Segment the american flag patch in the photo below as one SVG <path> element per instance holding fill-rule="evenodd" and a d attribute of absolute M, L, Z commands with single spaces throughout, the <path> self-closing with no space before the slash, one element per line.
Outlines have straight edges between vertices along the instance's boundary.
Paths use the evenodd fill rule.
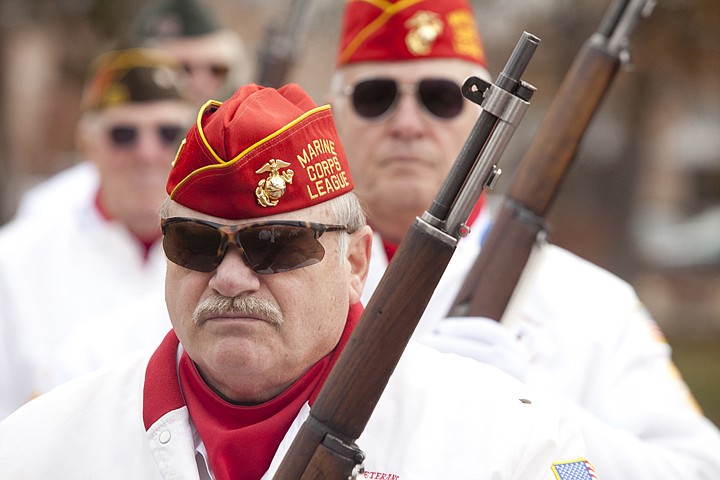
<path fill-rule="evenodd" d="M 559 480 L 597 480 L 598 478 L 591 463 L 586 460 L 575 460 L 577 461 L 568 462 L 554 463 L 552 466 L 552 470 L 555 476 Z"/>

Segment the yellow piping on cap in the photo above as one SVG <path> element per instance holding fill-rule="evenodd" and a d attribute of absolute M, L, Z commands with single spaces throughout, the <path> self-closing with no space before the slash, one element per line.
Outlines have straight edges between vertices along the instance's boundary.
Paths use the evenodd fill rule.
<path fill-rule="evenodd" d="M 219 163 L 226 163 L 215 151 L 211 146 L 208 141 L 204 133 L 202 126 L 201 120 L 207 109 L 211 107 L 220 107 L 223 103 L 215 100 L 208 100 L 202 107 L 199 111 L 196 120 L 196 124 L 198 128 L 198 131 L 203 142 L 207 149 L 215 159 Z"/>
<path fill-rule="evenodd" d="M 380 0 L 362 0 L 377 7 L 383 11 L 379 16 L 365 27 L 349 42 L 347 48 L 342 52 L 339 63 L 344 64 L 367 39 L 369 37 L 390 20 L 393 16 L 411 6 L 425 0 L 405 0 L 392 4 L 388 2 Z"/>
<path fill-rule="evenodd" d="M 310 116 L 316 113 L 323 111 L 330 110 L 331 106 L 329 104 L 317 107 L 305 113 L 279 129 L 250 146 L 243 151 L 231 160 L 227 161 L 222 160 L 212 148 L 206 138 L 200 124 L 200 120 L 202 115 L 208 107 L 212 104 L 220 105 L 220 102 L 211 100 L 205 104 L 198 115 L 198 129 L 203 142 L 212 155 L 218 162 L 218 164 L 204 166 L 190 173 L 181 181 L 176 186 L 170 194 L 170 198 L 173 198 L 176 191 L 186 182 L 195 175 L 210 169 L 221 168 L 233 165 L 234 163 L 254 149 L 265 143 L 286 131 Z"/>

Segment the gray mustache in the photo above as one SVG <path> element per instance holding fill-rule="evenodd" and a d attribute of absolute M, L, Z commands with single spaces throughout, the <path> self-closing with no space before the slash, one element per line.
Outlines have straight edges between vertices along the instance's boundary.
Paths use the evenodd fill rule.
<path fill-rule="evenodd" d="M 201 325 L 208 318 L 212 316 L 233 315 L 256 317 L 261 318 L 276 326 L 282 325 L 284 321 L 282 314 L 278 305 L 270 301 L 247 296 L 230 297 L 218 296 L 203 299 L 196 307 L 192 315 L 193 322 L 197 325 Z"/>

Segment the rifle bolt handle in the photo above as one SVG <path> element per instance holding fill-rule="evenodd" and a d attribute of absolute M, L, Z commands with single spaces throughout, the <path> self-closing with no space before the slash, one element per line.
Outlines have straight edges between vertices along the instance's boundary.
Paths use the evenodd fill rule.
<path fill-rule="evenodd" d="M 497 183 L 501 174 L 502 174 L 502 169 L 497 168 L 497 166 L 493 164 L 492 170 L 489 175 L 485 183 L 485 187 L 489 189 L 493 189 Z"/>

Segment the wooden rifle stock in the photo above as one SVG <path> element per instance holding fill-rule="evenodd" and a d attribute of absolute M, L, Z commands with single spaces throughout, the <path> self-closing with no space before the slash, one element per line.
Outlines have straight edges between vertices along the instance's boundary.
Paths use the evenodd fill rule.
<path fill-rule="evenodd" d="M 368 305 L 324 387 L 312 407 L 310 423 L 306 422 L 293 443 L 300 446 L 295 449 L 291 448 L 285 458 L 296 463 L 293 467 L 275 477 L 279 479 L 300 478 L 348 478 L 356 463 L 362 463 L 362 452 L 350 450 L 354 442 L 362 432 L 415 327 L 415 322 L 399 320 L 409 318 L 420 318 L 431 295 L 454 251 L 454 247 L 419 230 L 414 223 L 393 258 L 394 268 L 387 271 Z M 334 453 L 324 441 L 325 435 L 332 435 L 337 446 L 347 445 L 347 452 L 353 452 L 350 459 L 344 459 L 343 450 Z M 411 285 L 406 285 L 408 277 L 414 279 Z M 338 466 L 344 476 L 336 476 Z M 399 294 L 400 285 L 403 291 Z"/>
<path fill-rule="evenodd" d="M 483 111 L 438 195 L 429 210 L 416 220 L 408 231 L 311 409 L 309 417 L 302 426 L 274 477 L 279 480 L 308 479 L 346 479 L 361 476 L 364 454 L 355 443 L 363 431 L 454 251 L 458 240 L 465 232 L 464 224 L 484 186 L 495 173 L 489 161 L 497 160 L 528 106 L 534 87 L 521 81 L 520 77 L 539 42 L 537 38 L 525 32 L 499 79 L 508 89 L 472 77 L 465 82 L 463 93 L 472 100 L 483 99 Z M 481 84 L 486 88 L 480 93 L 471 90 Z"/>
<path fill-rule="evenodd" d="M 544 231 L 544 218 L 575 155 L 582 137 L 623 61 L 627 59 L 627 47 L 629 35 L 640 17 L 649 14 L 654 5 L 654 0 L 616 0 L 609 8 L 597 32 L 588 39 L 575 58 L 534 137 L 509 187 L 504 201 L 483 244 L 481 251 L 466 278 L 447 316 L 481 316 L 501 321 L 540 233 Z"/>
<path fill-rule="evenodd" d="M 293 0 L 283 28 L 279 29 L 273 25 L 267 29 L 263 46 L 258 53 L 258 73 L 256 82 L 260 85 L 278 88 L 287 82 L 288 75 L 295 61 L 299 48 L 303 43 L 306 30 L 309 23 L 312 11 L 312 0 Z"/>

